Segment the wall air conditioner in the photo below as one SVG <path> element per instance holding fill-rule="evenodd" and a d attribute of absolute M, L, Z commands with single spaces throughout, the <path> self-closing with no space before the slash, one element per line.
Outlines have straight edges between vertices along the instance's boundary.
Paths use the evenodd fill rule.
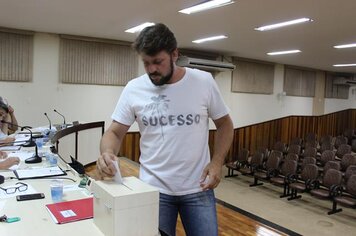
<path fill-rule="evenodd" d="M 335 79 L 334 78 L 333 83 L 334 85 L 338 85 L 351 86 L 356 86 L 356 80 L 354 79 L 347 78 L 343 77 L 339 77 Z"/>
<path fill-rule="evenodd" d="M 192 68 L 196 68 L 209 71 L 230 71 L 234 70 L 236 66 L 235 65 L 231 63 L 218 61 L 195 58 L 184 56 L 180 56 L 178 59 L 176 64 L 179 66 L 189 67 Z"/>

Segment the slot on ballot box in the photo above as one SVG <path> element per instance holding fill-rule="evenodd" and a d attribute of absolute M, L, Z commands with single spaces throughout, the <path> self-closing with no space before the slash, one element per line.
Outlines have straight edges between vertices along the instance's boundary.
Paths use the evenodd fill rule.
<path fill-rule="evenodd" d="M 135 177 L 125 177 L 123 180 L 123 184 L 119 184 L 113 181 L 93 181 L 91 188 L 94 195 L 94 223 L 106 236 L 152 236 L 159 235 L 158 230 L 159 195 L 158 189 L 143 182 Z"/>

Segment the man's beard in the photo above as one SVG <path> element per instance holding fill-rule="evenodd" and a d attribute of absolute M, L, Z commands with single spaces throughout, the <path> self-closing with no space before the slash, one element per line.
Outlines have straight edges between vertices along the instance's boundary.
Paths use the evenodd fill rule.
<path fill-rule="evenodd" d="M 170 59 L 170 71 L 166 76 L 162 76 L 160 73 L 156 72 L 149 74 L 150 79 L 153 84 L 157 86 L 161 86 L 168 83 L 172 77 L 174 69 L 174 67 L 172 57 Z M 158 80 L 153 80 L 151 76 L 161 76 L 161 78 L 157 81 Z"/>

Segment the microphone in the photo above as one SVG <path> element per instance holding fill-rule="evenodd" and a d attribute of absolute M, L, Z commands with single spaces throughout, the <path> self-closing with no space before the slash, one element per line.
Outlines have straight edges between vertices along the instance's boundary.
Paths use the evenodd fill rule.
<path fill-rule="evenodd" d="M 38 148 L 34 140 L 33 139 L 33 134 L 31 130 L 28 126 L 20 126 L 7 121 L 1 120 L 1 123 L 15 126 L 21 128 L 22 130 L 25 129 L 29 131 L 30 133 L 30 139 L 29 144 L 25 145 L 22 146 L 25 147 L 35 147 L 35 152 L 34 156 L 31 157 L 26 159 L 25 162 L 25 163 L 30 164 L 38 163 L 42 162 L 42 158 L 38 155 Z"/>
<path fill-rule="evenodd" d="M 11 125 L 17 127 L 22 129 L 20 130 L 24 130 L 24 129 L 29 131 L 30 133 L 30 139 L 28 144 L 22 145 L 24 147 L 34 147 L 36 145 L 33 139 L 33 134 L 29 126 L 23 126 L 17 125 L 13 123 L 2 120 L 1 119 L 1 123 Z"/>
<path fill-rule="evenodd" d="M 58 114 L 63 117 L 64 121 L 64 123 L 62 124 L 66 125 L 65 117 L 55 109 L 53 111 L 57 113 Z"/>
<path fill-rule="evenodd" d="M 44 114 L 48 120 L 49 124 L 49 128 L 51 131 L 51 122 L 47 114 L 48 113 L 44 113 Z"/>

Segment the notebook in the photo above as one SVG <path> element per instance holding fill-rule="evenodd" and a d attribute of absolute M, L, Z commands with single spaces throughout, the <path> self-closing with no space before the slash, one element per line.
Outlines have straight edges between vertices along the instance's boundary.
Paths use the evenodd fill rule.
<path fill-rule="evenodd" d="M 77 200 L 67 201 L 56 203 L 51 204 L 47 204 L 46 207 L 55 223 L 60 224 L 62 224 L 81 220 L 93 218 L 93 199 L 91 196 L 90 198 L 86 198 Z"/>

